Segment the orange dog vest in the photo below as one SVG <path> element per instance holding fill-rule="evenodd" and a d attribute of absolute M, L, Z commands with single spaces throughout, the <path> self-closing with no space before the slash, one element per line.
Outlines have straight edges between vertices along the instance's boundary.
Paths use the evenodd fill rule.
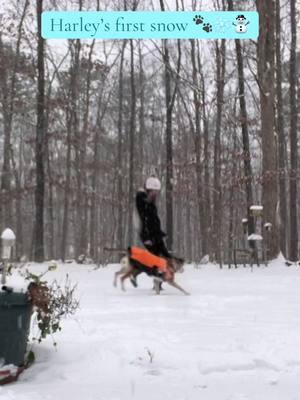
<path fill-rule="evenodd" d="M 129 250 L 130 258 L 131 258 L 148 267 L 151 268 L 157 267 L 161 272 L 167 272 L 167 261 L 163 258 L 157 256 L 144 249 L 137 247 L 132 246 Z"/>

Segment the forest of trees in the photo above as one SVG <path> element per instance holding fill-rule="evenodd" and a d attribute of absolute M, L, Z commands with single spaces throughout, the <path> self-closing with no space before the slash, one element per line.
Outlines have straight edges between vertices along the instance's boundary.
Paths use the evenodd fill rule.
<path fill-rule="evenodd" d="M 213 260 L 227 262 L 230 249 L 243 234 L 242 218 L 248 218 L 248 233 L 254 233 L 254 222 L 248 208 L 254 204 L 264 206 L 263 221 L 273 224 L 267 242 L 269 259 L 275 257 L 281 252 L 290 260 L 299 260 L 300 201 L 299 190 L 300 170 L 299 159 L 300 67 L 300 5 L 298 0 L 212 0 L 201 10 L 257 10 L 260 15 L 260 35 L 258 40 L 44 40 L 41 36 L 40 14 L 44 10 L 200 10 L 199 1 L 191 0 L 110 0 L 13 0 L 3 3 L 0 36 L 0 121 L 1 181 L 0 214 L 1 229 L 11 227 L 17 235 L 16 258 L 25 255 L 34 260 L 74 258 L 84 253 L 96 261 L 105 260 L 104 246 L 124 248 L 138 239 L 133 225 L 134 194 L 148 175 L 155 174 L 161 179 L 163 188 L 159 197 L 158 208 L 168 235 L 167 242 L 169 248 L 191 261 L 198 261 L 208 253 Z"/>

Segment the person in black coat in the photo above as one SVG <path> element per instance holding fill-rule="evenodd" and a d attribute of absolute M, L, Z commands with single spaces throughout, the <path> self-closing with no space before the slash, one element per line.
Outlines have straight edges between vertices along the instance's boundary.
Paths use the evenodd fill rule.
<path fill-rule="evenodd" d="M 161 228 L 161 224 L 156 205 L 156 198 L 161 188 L 161 184 L 158 178 L 151 176 L 146 180 L 144 189 L 137 190 L 136 199 L 136 210 L 138 215 L 139 225 L 138 229 L 140 238 L 143 244 L 148 251 L 158 256 L 161 256 L 165 258 L 172 258 L 166 247 L 164 240 L 166 235 Z M 131 280 L 132 284 L 136 287 L 136 275 Z"/>

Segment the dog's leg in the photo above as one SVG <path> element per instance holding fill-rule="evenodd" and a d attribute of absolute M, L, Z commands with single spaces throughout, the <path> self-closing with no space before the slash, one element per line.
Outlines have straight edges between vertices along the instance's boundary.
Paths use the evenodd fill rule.
<path fill-rule="evenodd" d="M 123 267 L 121 270 L 117 271 L 114 275 L 114 279 L 113 283 L 114 287 L 117 287 L 117 280 L 118 276 L 124 273 L 125 272 Z"/>
<path fill-rule="evenodd" d="M 117 287 L 117 281 L 118 273 L 117 271 L 114 275 L 113 286 L 116 287 Z"/>
<path fill-rule="evenodd" d="M 167 281 L 169 284 L 170 285 L 176 288 L 182 292 L 186 295 L 190 295 L 190 293 L 186 291 L 179 285 L 174 281 Z"/>
<path fill-rule="evenodd" d="M 115 273 L 114 277 L 114 281 L 113 283 L 116 288 L 117 286 L 117 280 L 119 275 L 121 275 L 125 274 L 131 270 L 131 268 L 129 264 L 128 257 L 124 256 L 121 260 L 120 263 L 121 265 L 121 269 Z"/>
<path fill-rule="evenodd" d="M 156 278 L 154 278 L 154 281 L 153 279 L 155 293 L 158 295 L 160 294 L 160 286 L 161 280 Z"/>
<path fill-rule="evenodd" d="M 116 272 L 114 276 L 114 280 L 113 283 L 114 287 L 117 287 L 117 282 L 118 276 L 126 273 L 128 269 L 128 267 L 127 266 L 123 266 L 120 270 Z"/>
<path fill-rule="evenodd" d="M 129 278 L 130 277 L 132 273 L 132 269 L 129 270 L 129 271 L 124 274 L 121 278 L 121 287 L 123 291 L 126 291 L 124 283 L 125 279 Z"/>

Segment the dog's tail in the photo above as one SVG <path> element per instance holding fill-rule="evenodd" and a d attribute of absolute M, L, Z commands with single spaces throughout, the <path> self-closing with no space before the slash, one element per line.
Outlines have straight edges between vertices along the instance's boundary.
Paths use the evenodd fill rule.
<path fill-rule="evenodd" d="M 113 252 L 118 252 L 127 253 L 127 250 L 123 248 L 114 248 L 106 247 L 106 245 L 103 249 L 104 251 Z"/>

